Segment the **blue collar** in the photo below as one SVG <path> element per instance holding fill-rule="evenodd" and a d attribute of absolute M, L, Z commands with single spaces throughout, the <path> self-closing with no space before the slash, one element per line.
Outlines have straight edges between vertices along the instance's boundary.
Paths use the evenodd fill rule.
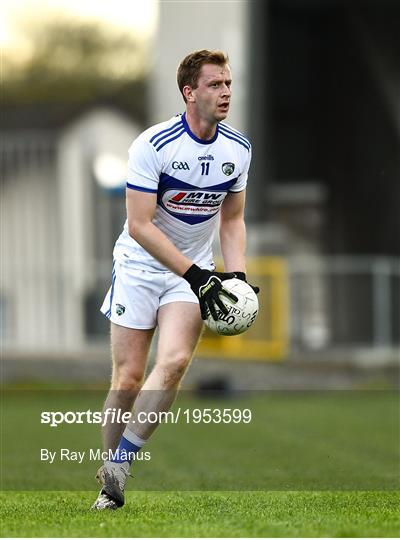
<path fill-rule="evenodd" d="M 216 125 L 216 130 L 214 135 L 211 139 L 207 140 L 204 140 L 197 137 L 190 129 L 186 119 L 186 115 L 184 112 L 182 115 L 182 120 L 185 130 L 190 137 L 195 141 L 201 144 L 205 144 L 208 145 L 213 143 L 217 139 L 219 130 L 219 124 Z"/>

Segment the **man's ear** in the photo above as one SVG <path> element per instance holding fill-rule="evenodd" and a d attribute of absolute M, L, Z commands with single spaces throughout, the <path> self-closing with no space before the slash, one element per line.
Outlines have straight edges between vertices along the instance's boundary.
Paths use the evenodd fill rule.
<path fill-rule="evenodd" d="M 193 94 L 193 90 L 191 86 L 187 85 L 185 86 L 184 86 L 182 91 L 185 98 L 186 98 L 187 102 L 193 102 L 195 101 L 195 97 Z"/>

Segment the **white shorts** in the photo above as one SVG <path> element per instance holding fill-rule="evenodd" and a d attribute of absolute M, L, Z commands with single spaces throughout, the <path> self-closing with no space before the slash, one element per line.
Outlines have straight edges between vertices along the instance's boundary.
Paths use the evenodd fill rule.
<path fill-rule="evenodd" d="M 115 260 L 113 266 L 111 286 L 100 309 L 102 313 L 114 323 L 125 327 L 139 329 L 151 329 L 156 327 L 158 309 L 163 305 L 173 302 L 185 302 L 198 303 L 198 299 L 192 291 L 188 283 L 182 278 L 171 272 L 154 272 L 133 268 L 127 263 Z"/>

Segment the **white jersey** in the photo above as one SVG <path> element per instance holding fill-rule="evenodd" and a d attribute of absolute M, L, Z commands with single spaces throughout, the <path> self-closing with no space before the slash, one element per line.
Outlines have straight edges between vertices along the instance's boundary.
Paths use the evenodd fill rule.
<path fill-rule="evenodd" d="M 224 123 L 219 123 L 213 138 L 207 141 L 198 138 L 191 132 L 184 114 L 151 127 L 142 133 L 132 144 L 129 151 L 127 188 L 157 194 L 157 204 L 153 222 L 173 243 L 181 252 L 199 266 L 205 268 L 213 269 L 212 245 L 217 217 L 222 203 L 228 192 L 239 192 L 245 190 L 251 158 L 251 144 L 241 133 Z M 115 245 L 114 258 L 118 260 L 123 259 L 134 267 L 148 269 L 152 271 L 168 271 L 163 265 L 147 252 L 129 235 L 127 221 L 122 232 Z"/>

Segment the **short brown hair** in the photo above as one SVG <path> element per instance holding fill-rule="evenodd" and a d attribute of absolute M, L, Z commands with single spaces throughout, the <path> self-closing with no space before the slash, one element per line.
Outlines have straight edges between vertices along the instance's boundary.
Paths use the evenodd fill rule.
<path fill-rule="evenodd" d="M 185 102 L 187 101 L 183 93 L 183 88 L 187 85 L 191 86 L 191 87 L 196 89 L 201 69 L 204 64 L 213 64 L 221 66 L 224 66 L 229 63 L 229 58 L 225 53 L 219 50 L 199 50 L 191 53 L 184 58 L 180 64 L 177 71 L 177 78 L 178 86 Z"/>

